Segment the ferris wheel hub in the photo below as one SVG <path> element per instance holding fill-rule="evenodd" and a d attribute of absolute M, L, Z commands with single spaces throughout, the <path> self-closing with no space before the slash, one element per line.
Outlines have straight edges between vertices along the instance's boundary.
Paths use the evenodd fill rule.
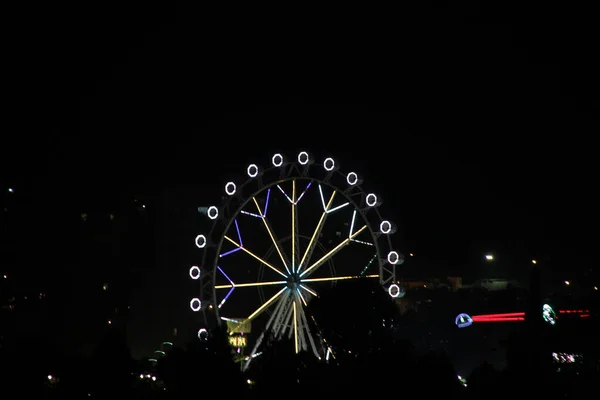
<path fill-rule="evenodd" d="M 287 284 L 290 289 L 296 289 L 300 284 L 302 279 L 298 273 L 293 273 L 289 275 L 287 279 Z"/>

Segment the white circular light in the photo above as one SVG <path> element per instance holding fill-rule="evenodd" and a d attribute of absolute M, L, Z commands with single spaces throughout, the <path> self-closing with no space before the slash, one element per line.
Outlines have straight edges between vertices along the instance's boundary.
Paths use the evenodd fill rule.
<path fill-rule="evenodd" d="M 258 166 L 254 164 L 250 164 L 247 168 L 247 173 L 250 178 L 254 178 L 257 176 L 259 171 Z"/>
<path fill-rule="evenodd" d="M 390 264 L 395 265 L 399 262 L 400 258 L 399 254 L 395 251 L 390 251 L 387 256 L 387 260 Z"/>
<path fill-rule="evenodd" d="M 384 234 L 388 234 L 391 233 L 393 228 L 391 223 L 389 221 L 385 220 L 380 223 L 380 232 Z"/>
<path fill-rule="evenodd" d="M 201 234 L 197 236 L 195 240 L 196 246 L 199 248 L 204 248 L 206 245 L 207 244 L 207 240 L 205 236 Z"/>
<path fill-rule="evenodd" d="M 400 287 L 396 284 L 391 284 L 388 289 L 388 293 L 392 298 L 396 298 L 400 296 L 401 291 Z"/>
<path fill-rule="evenodd" d="M 208 218 L 209 217 L 211 220 L 215 220 L 218 216 L 218 210 L 216 206 L 210 206 L 207 211 Z"/>
<path fill-rule="evenodd" d="M 196 280 L 200 278 L 201 272 L 200 268 L 197 266 L 192 266 L 189 271 L 189 274 L 192 279 Z"/>
<path fill-rule="evenodd" d="M 192 311 L 196 312 L 200 310 L 201 308 L 201 303 L 200 299 L 196 298 L 193 298 L 190 302 L 190 307 Z"/>
<path fill-rule="evenodd" d="M 200 340 L 204 340 L 207 338 L 208 334 L 208 333 L 207 329 L 203 328 L 200 328 L 198 331 L 197 336 Z"/>
<path fill-rule="evenodd" d="M 332 171 L 335 167 L 335 163 L 333 159 L 331 158 L 326 158 L 323 164 L 324 167 L 326 171 Z"/>
<path fill-rule="evenodd" d="M 235 194 L 237 188 L 236 187 L 235 183 L 231 182 L 228 182 L 225 186 L 225 190 L 226 194 L 230 196 Z"/>
<path fill-rule="evenodd" d="M 358 176 L 355 172 L 351 172 L 347 174 L 347 183 L 352 186 L 358 183 Z"/>
<path fill-rule="evenodd" d="M 367 206 L 372 207 L 376 205 L 377 205 L 377 203 L 378 199 L 376 195 L 372 193 L 371 193 L 366 196 L 366 202 Z"/>
<path fill-rule="evenodd" d="M 310 159 L 309 155 L 307 152 L 303 151 L 298 154 L 298 161 L 301 165 L 305 165 L 309 163 Z"/>
<path fill-rule="evenodd" d="M 273 154 L 272 161 L 273 166 L 277 167 L 281 167 L 283 164 L 283 156 L 280 154 L 278 153 L 274 155 Z"/>

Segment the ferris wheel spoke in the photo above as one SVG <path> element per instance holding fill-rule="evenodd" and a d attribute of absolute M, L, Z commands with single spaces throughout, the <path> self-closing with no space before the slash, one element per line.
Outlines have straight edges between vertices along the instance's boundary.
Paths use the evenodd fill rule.
<path fill-rule="evenodd" d="M 270 226 L 266 217 L 266 213 L 263 213 L 258 202 L 254 196 L 253 200 L 258 211 L 262 218 L 261 219 L 267 231 L 280 258 L 286 270 L 289 275 L 291 273 L 288 266 L 289 263 L 287 262 L 283 252 L 282 253 L 281 247 L 279 242 L 276 238 Z"/>
<path fill-rule="evenodd" d="M 306 261 L 307 262 L 310 260 L 318 242 L 318 238 L 322 230 L 325 221 L 328 214 L 327 210 L 330 208 L 335 196 L 335 190 L 331 196 L 328 202 L 324 206 L 324 210 L 322 214 L 312 235 L 307 247 L 301 260 L 298 266 L 297 274 L 298 272 L 299 274 Z"/>
<path fill-rule="evenodd" d="M 296 261 L 296 253 L 297 243 L 296 241 L 298 237 L 297 233 L 296 202 L 296 181 L 295 178 L 292 182 L 292 201 L 291 206 L 292 214 L 291 218 L 292 228 L 292 236 L 291 240 L 292 252 L 291 258 L 292 256 L 292 273 L 296 272 L 295 271 Z"/>
<path fill-rule="evenodd" d="M 215 285 L 214 289 L 227 289 L 231 288 L 254 287 L 263 286 L 276 285 L 285 284 L 288 282 L 286 281 L 269 281 L 265 282 L 259 282 L 243 283 L 239 284 L 235 283 L 220 285 Z"/>
<path fill-rule="evenodd" d="M 284 291 L 288 289 L 287 287 L 284 287 L 258 308 L 247 318 L 247 320 L 251 320 L 259 315 L 281 295 Z"/>
<path fill-rule="evenodd" d="M 309 273 L 309 272 L 314 271 L 337 253 L 355 237 L 360 234 L 363 230 L 367 228 L 367 225 L 365 225 L 359 229 L 323 256 L 300 274 L 301 278 Z"/>
<path fill-rule="evenodd" d="M 370 278 L 377 278 L 380 276 L 376 274 L 373 275 L 369 275 L 349 276 L 329 277 L 323 278 L 313 278 L 303 279 L 300 281 L 304 283 L 311 282 L 323 282 L 332 281 L 347 280 L 351 279 Z M 307 289 L 305 288 L 305 290 L 309 290 Z M 301 287 L 303 286 L 302 284 Z"/>
<path fill-rule="evenodd" d="M 299 350 L 305 351 L 308 349 L 307 332 L 308 326 L 305 325 L 303 319 L 304 309 L 302 305 L 301 300 L 300 292 L 296 290 L 296 301 L 297 327 L 298 346 Z"/>
<path fill-rule="evenodd" d="M 293 329 L 294 337 L 295 353 L 298 354 L 299 350 L 299 344 L 298 339 L 299 341 L 298 332 L 298 318 L 297 305 L 297 301 L 293 301 L 292 305 L 293 307 Z"/>
<path fill-rule="evenodd" d="M 317 297 L 318 297 L 318 294 L 316 292 L 309 288 L 304 285 L 300 284 L 299 283 L 299 287 L 303 290 L 311 294 L 312 296 Z"/>
<path fill-rule="evenodd" d="M 282 272 L 280 270 L 261 258 L 249 250 L 242 246 L 232 239 L 227 236 L 224 236 L 224 238 L 257 260 L 264 265 L 286 278 L 289 276 Z"/>

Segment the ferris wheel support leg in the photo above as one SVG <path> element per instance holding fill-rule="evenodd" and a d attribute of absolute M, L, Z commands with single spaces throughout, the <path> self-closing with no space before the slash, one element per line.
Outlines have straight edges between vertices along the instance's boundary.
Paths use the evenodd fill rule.
<path fill-rule="evenodd" d="M 277 337 L 283 337 L 286 333 L 287 329 L 292 327 L 291 326 L 292 322 L 292 308 L 291 297 L 290 299 L 290 303 L 286 311 L 286 313 L 281 325 L 280 326 L 279 336 Z M 291 337 L 291 329 L 290 330 L 288 334 L 288 338 Z"/>
<path fill-rule="evenodd" d="M 269 331 L 273 327 L 275 322 L 279 319 L 279 316 L 284 308 L 284 306 L 288 300 L 290 296 L 290 292 L 288 291 L 287 290 L 279 301 L 274 311 L 270 317 L 265 327 L 264 331 Z"/>
<path fill-rule="evenodd" d="M 265 329 L 260 335 L 255 344 L 249 356 L 249 358 L 243 365 L 243 370 L 247 369 L 252 359 L 256 354 L 263 342 L 264 341 L 265 333 L 269 332 L 270 328 L 277 319 L 285 305 L 290 296 L 290 292 L 286 292 L 283 296 L 279 301 L 273 313 L 266 324 Z"/>
<path fill-rule="evenodd" d="M 308 344 L 307 339 L 305 334 L 308 327 L 305 325 L 302 316 L 304 312 L 302 303 L 299 297 L 298 293 L 296 293 L 296 297 L 297 319 L 297 331 L 299 347 L 300 350 L 305 351 L 308 349 Z"/>
<path fill-rule="evenodd" d="M 278 311 L 275 317 L 273 324 L 271 328 L 271 333 L 274 338 L 278 338 L 282 327 L 282 322 L 285 318 L 290 308 L 289 305 L 292 293 L 288 292 L 286 297 L 281 301 L 281 306 Z"/>
<path fill-rule="evenodd" d="M 309 340 L 311 349 L 316 357 L 320 359 L 321 358 L 318 351 L 317 347 L 314 341 L 313 335 L 311 334 L 307 319 L 306 314 L 303 308 L 301 310 L 301 314 L 303 325 L 306 331 L 308 339 Z"/>

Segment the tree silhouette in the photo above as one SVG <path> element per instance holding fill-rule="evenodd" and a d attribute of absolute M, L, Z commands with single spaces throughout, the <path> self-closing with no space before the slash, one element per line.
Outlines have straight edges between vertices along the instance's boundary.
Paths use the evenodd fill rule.
<path fill-rule="evenodd" d="M 117 330 L 109 330 L 102 338 L 100 342 L 96 348 L 92 358 L 92 381 L 94 386 L 92 390 L 94 393 L 106 397 L 116 392 L 127 394 L 132 391 L 133 379 L 132 373 L 134 362 L 126 342 L 124 332 Z"/>
<path fill-rule="evenodd" d="M 188 343 L 186 349 L 176 348 L 171 349 L 166 356 L 159 360 L 157 367 L 157 375 L 164 381 L 166 389 L 170 397 L 177 399 L 188 398 L 195 393 L 201 393 L 210 390 L 218 390 L 231 395 L 242 395 L 246 390 L 247 386 L 244 381 L 238 365 L 233 361 L 232 350 L 228 342 L 227 333 L 224 329 L 217 328 L 212 330 L 205 340 L 195 339 Z M 215 389 L 215 385 L 219 385 L 221 389 Z"/>

